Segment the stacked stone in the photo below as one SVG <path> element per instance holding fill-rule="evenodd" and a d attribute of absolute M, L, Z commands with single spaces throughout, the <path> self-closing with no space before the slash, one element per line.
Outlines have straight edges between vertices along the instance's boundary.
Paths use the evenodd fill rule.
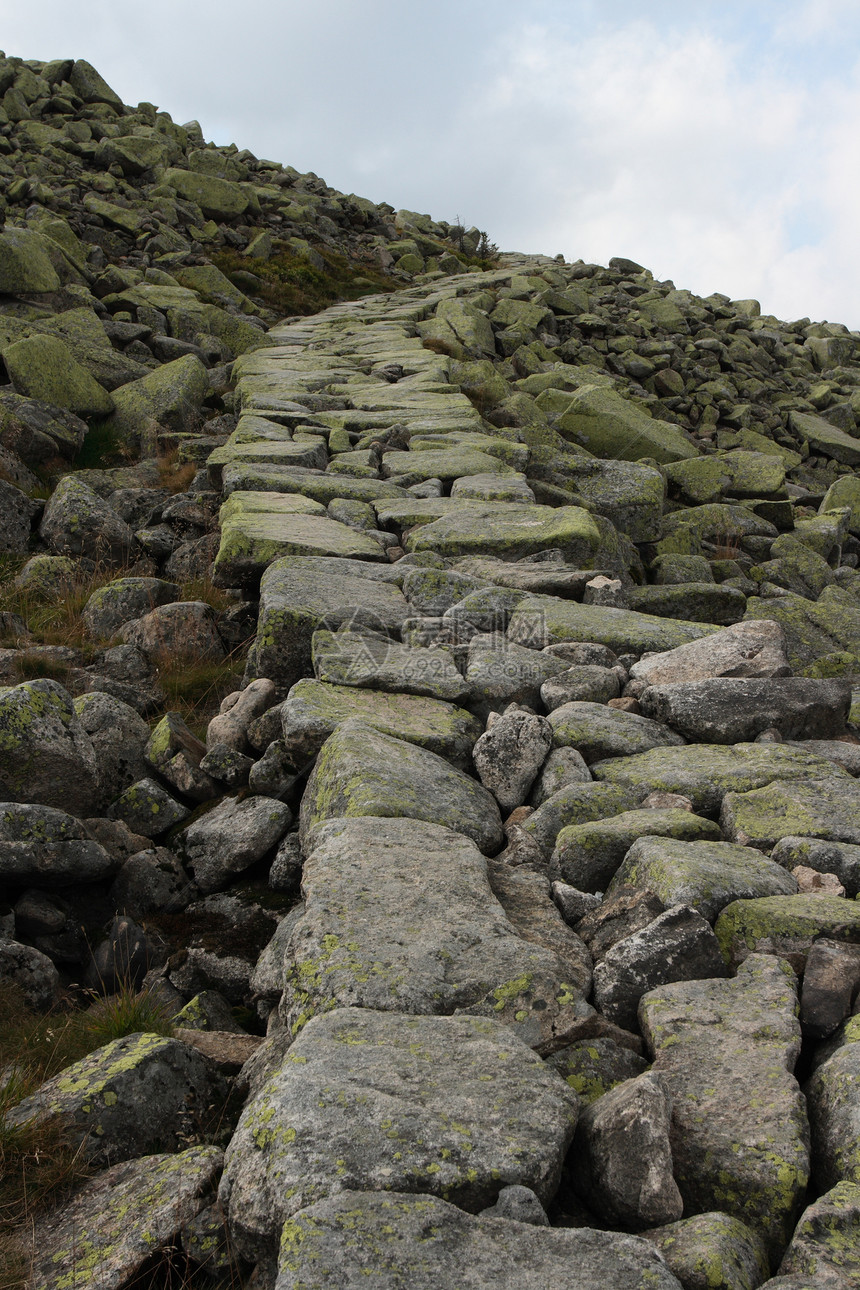
<path fill-rule="evenodd" d="M 0 948 L 3 971 L 47 1007 L 70 964 L 106 984 L 128 970 L 176 1010 L 177 1037 L 121 1039 L 61 1074 L 8 1116 L 62 1121 L 101 1172 L 36 1233 L 33 1285 L 59 1287 L 84 1266 L 91 1285 L 127 1285 L 153 1254 L 179 1243 L 216 1285 L 232 1276 L 279 1290 L 309 1285 L 662 1287 L 851 1286 L 860 1278 L 857 991 L 860 968 L 859 487 L 860 337 L 834 326 L 761 318 L 756 302 L 694 297 L 620 259 L 606 268 L 509 255 L 487 273 L 430 272 L 410 287 L 281 324 L 233 363 L 235 422 L 174 514 L 177 525 L 219 512 L 209 547 L 212 579 L 232 597 L 228 612 L 181 600 L 165 556 L 94 593 L 84 613 L 98 661 L 69 660 L 69 690 L 48 676 L 0 689 L 0 862 L 15 903 Z M 159 651 L 220 658 L 250 633 L 245 682 L 198 740 L 186 726 L 152 693 Z M 48 502 L 32 564 L 62 558 L 52 534 L 110 542 L 116 505 L 91 505 L 71 474 Z M 90 963 L 80 937 L 82 905 L 94 903 L 115 921 Z M 228 1105 L 224 1159 L 203 1111 Z M 234 1007 L 253 1008 L 265 1039 L 239 1032 Z M 182 945 L 170 942 L 164 917 L 182 913 Z M 146 1194 L 154 1217 L 130 1218 Z"/>

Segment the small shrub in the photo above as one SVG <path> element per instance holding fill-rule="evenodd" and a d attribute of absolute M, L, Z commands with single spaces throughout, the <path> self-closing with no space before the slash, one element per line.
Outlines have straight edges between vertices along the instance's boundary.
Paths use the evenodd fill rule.
<path fill-rule="evenodd" d="M 313 248 L 323 261 L 324 268 L 319 268 L 284 242 L 279 242 L 269 260 L 252 260 L 230 247 L 212 253 L 212 261 L 228 278 L 233 274 L 246 272 L 250 262 L 261 283 L 254 296 L 281 316 L 313 314 L 340 300 L 354 299 L 372 292 L 391 292 L 400 285 L 387 277 L 373 260 L 352 260 L 323 246 Z"/>
<path fill-rule="evenodd" d="M 173 448 L 157 458 L 157 462 L 160 480 L 163 487 L 167 488 L 171 494 L 178 494 L 187 490 L 197 472 L 197 465 L 193 462 L 180 462 L 177 448 Z"/>

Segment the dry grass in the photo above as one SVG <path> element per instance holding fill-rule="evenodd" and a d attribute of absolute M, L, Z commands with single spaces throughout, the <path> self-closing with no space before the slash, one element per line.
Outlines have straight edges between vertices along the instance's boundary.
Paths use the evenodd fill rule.
<path fill-rule="evenodd" d="M 186 491 L 197 473 L 197 465 L 193 462 L 180 462 L 178 449 L 173 448 L 157 458 L 158 471 L 162 486 L 168 489 L 172 495 L 178 494 Z"/>
<path fill-rule="evenodd" d="M 229 694 L 240 688 L 245 664 L 237 651 L 222 660 L 202 660 L 198 661 L 178 660 L 170 655 L 164 655 L 157 661 L 156 672 L 157 679 L 166 696 L 166 710 L 178 712 L 194 735 L 204 740 L 209 721 L 218 713 L 222 700 Z"/>

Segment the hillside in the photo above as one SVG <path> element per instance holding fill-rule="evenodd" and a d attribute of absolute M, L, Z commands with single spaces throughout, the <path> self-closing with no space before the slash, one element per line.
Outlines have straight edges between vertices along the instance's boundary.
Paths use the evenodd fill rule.
<path fill-rule="evenodd" d="M 87 62 L 0 60 L 0 561 L 0 875 L 0 995 L 4 1008 L 0 1287 L 470 1287 L 844 1287 L 860 1279 L 860 1046 L 853 1012 L 860 974 L 860 335 L 836 324 L 763 317 L 758 301 L 696 296 L 623 257 L 603 266 L 495 251 L 486 234 L 334 191 L 316 176 L 214 144 L 149 103 L 126 107 Z"/>

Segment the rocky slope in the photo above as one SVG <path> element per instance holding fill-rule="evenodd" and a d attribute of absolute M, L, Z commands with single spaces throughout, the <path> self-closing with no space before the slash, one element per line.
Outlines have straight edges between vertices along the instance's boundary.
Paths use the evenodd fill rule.
<path fill-rule="evenodd" d="M 319 180 L 204 141 L 146 103 L 127 109 L 86 62 L 28 63 L 0 63 L 0 161 L 8 205 L 0 242 L 1 546 L 7 562 L 0 699 L 0 865 L 5 891 L 0 973 L 43 1010 L 78 983 L 108 993 L 129 979 L 164 1002 L 175 1032 L 116 1038 L 10 1108 L 5 1125 L 56 1124 L 80 1144 L 93 1175 L 58 1211 L 40 1214 L 27 1250 L 33 1287 L 163 1285 L 183 1260 L 194 1285 L 304 1286 L 839 1287 L 860 1284 L 860 1038 L 853 1006 L 860 979 L 860 478 L 860 336 L 840 326 L 762 317 L 757 302 L 695 297 L 624 259 L 600 266 L 513 255 L 477 265 L 478 235 L 333 192 Z M 177 673 L 242 665 L 245 678 L 196 729 L 170 704 Z M 276 323 L 273 289 L 298 282 L 355 298 Z M 65 643 L 47 635 L 50 607 L 83 605 Z"/>

